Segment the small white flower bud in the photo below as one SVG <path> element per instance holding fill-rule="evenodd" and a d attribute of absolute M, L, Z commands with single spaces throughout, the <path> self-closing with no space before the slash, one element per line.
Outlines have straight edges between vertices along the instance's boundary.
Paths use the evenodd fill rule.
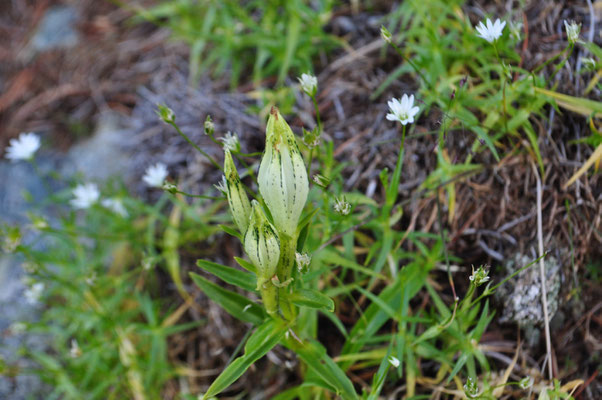
<path fill-rule="evenodd" d="M 348 215 L 351 211 L 351 205 L 346 201 L 344 197 L 343 198 L 335 200 L 334 208 L 335 212 L 336 212 L 341 215 L 344 216 Z"/>
<path fill-rule="evenodd" d="M 300 83 L 302 89 L 305 93 L 311 97 L 315 96 L 317 92 L 317 78 L 311 74 L 307 74 L 303 73 L 298 79 Z"/>
<path fill-rule="evenodd" d="M 204 123 L 204 130 L 205 134 L 209 136 L 213 136 L 215 129 L 214 123 L 213 122 L 210 116 L 208 115 Z"/>
<path fill-rule="evenodd" d="M 310 256 L 306 253 L 301 253 L 295 252 L 295 257 L 297 265 L 299 272 L 303 272 L 307 271 L 311 262 L 311 256 Z"/>
<path fill-rule="evenodd" d="M 253 201 L 249 225 L 244 238 L 244 248 L 251 261 L 257 269 L 258 281 L 258 288 L 265 282 L 270 280 L 276 273 L 276 269 L 280 256 L 280 243 L 276 230 L 266 217 L 263 210 L 257 201 Z"/>
<path fill-rule="evenodd" d="M 380 31 L 381 37 L 386 43 L 391 44 L 392 42 L 392 35 L 388 29 L 386 27 L 382 26 L 381 27 Z"/>
<path fill-rule="evenodd" d="M 246 233 L 249 221 L 249 217 L 251 212 L 251 205 L 248 198 L 235 166 L 233 159 L 229 150 L 225 150 L 224 170 L 225 178 L 225 191 L 233 218 L 241 233 Z"/>
<path fill-rule="evenodd" d="M 529 388 L 533 385 L 534 381 L 532 377 L 528 376 L 519 381 L 519 387 L 524 390 Z"/>
<path fill-rule="evenodd" d="M 170 124 L 175 122 L 175 114 L 172 109 L 164 105 L 158 104 L 157 107 L 158 107 L 157 114 L 161 120 L 165 122 L 166 123 Z"/>
<path fill-rule="evenodd" d="M 475 271 L 473 266 L 472 270 L 472 274 L 469 278 L 470 282 L 472 282 L 477 287 L 487 282 L 490 278 L 488 275 L 489 271 L 485 269 L 481 266 Z"/>
<path fill-rule="evenodd" d="M 72 339 L 71 342 L 70 353 L 70 357 L 73 358 L 77 358 L 81 356 L 82 354 L 82 352 L 80 348 L 76 339 Z"/>
<path fill-rule="evenodd" d="M 571 45 L 575 44 L 578 41 L 581 27 L 581 24 L 577 24 L 576 22 L 572 21 L 570 23 L 565 20 L 564 23 L 567 36 L 567 39 Z"/>
<path fill-rule="evenodd" d="M 330 183 L 330 179 L 327 178 L 322 175 L 318 174 L 314 174 L 312 178 L 315 184 L 323 188 L 326 188 Z"/>
<path fill-rule="evenodd" d="M 240 150 L 240 142 L 238 136 L 234 133 L 228 131 L 225 136 L 219 139 L 223 142 L 223 146 L 224 150 L 228 150 L 231 152 L 239 152 Z"/>
<path fill-rule="evenodd" d="M 273 218 L 274 224 L 278 231 L 292 237 L 296 234 L 298 221 L 306 202 L 309 190 L 309 183 L 303 158 L 296 142 L 293 132 L 276 108 L 272 108 L 266 130 L 266 148 L 260 164 L 258 175 L 258 182 L 259 190 Z"/>

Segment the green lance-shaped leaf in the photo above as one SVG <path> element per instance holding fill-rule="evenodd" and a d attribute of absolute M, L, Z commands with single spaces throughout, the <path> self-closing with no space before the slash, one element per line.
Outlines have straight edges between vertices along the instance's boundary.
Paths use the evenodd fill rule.
<path fill-rule="evenodd" d="M 288 327 L 282 320 L 271 319 L 267 321 L 256 330 L 251 336 L 245 346 L 245 354 L 234 360 L 217 378 L 209 388 L 207 392 L 203 395 L 202 399 L 208 399 L 218 394 L 224 390 L 237 380 L 253 363 L 262 357 L 278 343 L 284 335 Z"/>
<path fill-rule="evenodd" d="M 309 190 L 309 184 L 305 165 L 294 135 L 291 129 L 275 107 L 273 107 L 266 127 L 266 148 L 260 164 L 258 179 L 259 190 L 273 218 L 276 228 L 292 238 L 296 234 L 298 221 L 306 202 Z"/>
<path fill-rule="evenodd" d="M 291 336 L 281 343 L 295 352 L 309 367 L 312 372 L 316 374 L 323 386 L 324 386 L 338 394 L 344 400 L 357 400 L 358 398 L 352 383 L 338 365 L 328 355 L 325 348 L 318 342 L 312 339 L 308 339 L 301 342 Z"/>
<path fill-rule="evenodd" d="M 226 184 L 226 193 L 231 212 L 234 220 L 241 233 L 245 233 L 247 229 L 251 210 L 251 206 L 243 185 L 236 169 L 233 159 L 229 150 L 225 150 L 224 173 Z"/>

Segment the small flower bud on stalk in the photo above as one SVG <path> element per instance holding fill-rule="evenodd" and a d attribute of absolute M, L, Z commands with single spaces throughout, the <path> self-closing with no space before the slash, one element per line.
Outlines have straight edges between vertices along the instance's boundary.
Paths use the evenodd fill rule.
<path fill-rule="evenodd" d="M 306 202 L 309 189 L 309 182 L 304 161 L 295 139 L 293 132 L 276 108 L 272 108 L 266 130 L 266 148 L 259 167 L 258 180 L 259 190 L 272 216 L 277 229 L 292 238 L 296 237 L 298 221 Z"/>
<path fill-rule="evenodd" d="M 311 256 L 310 256 L 306 253 L 301 253 L 295 252 L 295 257 L 298 269 L 300 273 L 306 272 L 309 270 L 309 266 L 311 262 Z"/>
<path fill-rule="evenodd" d="M 386 27 L 382 26 L 381 27 L 380 31 L 381 37 L 386 43 L 391 44 L 392 42 L 392 35 L 388 29 Z"/>
<path fill-rule="evenodd" d="M 579 39 L 580 30 L 581 28 L 581 24 L 577 24 L 576 22 L 572 21 L 570 21 L 570 23 L 565 20 L 564 23 L 567 37 L 567 41 L 568 39 L 570 45 L 574 45 Z"/>
<path fill-rule="evenodd" d="M 244 238 L 244 248 L 250 259 L 257 269 L 257 287 L 261 294 L 265 306 L 268 313 L 272 315 L 278 311 L 278 289 L 270 282 L 275 275 L 280 257 L 280 242 L 276 230 L 268 220 L 258 202 L 253 201 L 249 225 Z"/>
<path fill-rule="evenodd" d="M 225 154 L 224 170 L 226 195 L 234 221 L 242 234 L 246 233 L 251 212 L 251 205 L 249 201 L 242 182 L 241 182 L 232 157 L 230 151 L 226 149 Z"/>
<path fill-rule="evenodd" d="M 330 183 L 330 179 L 327 178 L 322 175 L 318 174 L 314 174 L 316 175 L 313 175 L 313 180 L 315 184 L 323 188 L 327 188 Z"/>
<path fill-rule="evenodd" d="M 316 95 L 317 91 L 317 78 L 311 74 L 307 74 L 303 73 L 298 79 L 300 83 L 302 89 L 308 96 L 313 97 Z"/>
<path fill-rule="evenodd" d="M 161 120 L 168 124 L 171 124 L 175 122 L 175 114 L 172 109 L 164 105 L 158 104 L 157 107 L 158 107 L 157 114 Z"/>
<path fill-rule="evenodd" d="M 215 129 L 215 127 L 210 115 L 208 115 L 204 123 L 204 133 L 209 136 L 213 136 Z"/>

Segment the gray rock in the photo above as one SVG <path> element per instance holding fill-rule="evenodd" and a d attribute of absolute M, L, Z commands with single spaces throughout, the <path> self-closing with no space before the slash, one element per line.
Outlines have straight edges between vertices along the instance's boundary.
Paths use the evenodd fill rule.
<path fill-rule="evenodd" d="M 57 48 L 65 48 L 73 46 L 78 43 L 78 35 L 75 26 L 78 20 L 77 10 L 73 7 L 69 6 L 55 6 L 48 9 L 43 17 L 35 34 L 31 41 L 31 47 L 35 52 L 39 52 Z"/>
<path fill-rule="evenodd" d="M 121 128 L 121 118 L 116 114 L 108 112 L 100 116 L 95 133 L 88 139 L 72 147 L 66 156 L 36 154 L 37 171 L 30 163 L 22 161 L 14 163 L 0 160 L 0 202 L 0 224 L 17 225 L 26 225 L 28 220 L 27 213 L 35 210 L 35 206 L 61 186 L 47 177 L 58 170 L 66 179 L 80 173 L 86 179 L 102 181 L 114 176 L 119 176 L 127 181 L 129 168 L 129 157 L 122 147 L 123 138 L 129 134 Z M 39 311 L 38 306 L 27 303 L 23 295 L 25 287 L 21 280 L 25 273 L 21 265 L 22 259 L 9 254 L 5 255 L 0 252 L 0 339 L 0 359 L 19 371 L 24 371 L 34 366 L 31 361 L 19 356 L 19 349 L 23 347 L 40 350 L 45 349 L 45 338 L 26 332 L 13 332 L 10 328 L 16 322 L 33 322 L 38 319 Z M 33 398 L 45 398 L 49 391 L 36 376 L 20 373 L 16 377 L 8 378 L 0 376 L 0 399 L 23 400 Z M 36 233 L 28 233 L 22 239 L 23 243 L 32 243 L 36 239 L 35 246 L 38 250 L 51 244 L 35 237 Z M 52 226 L 53 215 L 44 215 Z M 31 202 L 26 201 L 23 194 L 28 191 Z"/>
<path fill-rule="evenodd" d="M 24 274 L 21 267 L 22 258 L 7 254 L 0 253 L 0 335 L 3 339 L 0 343 L 0 358 L 10 365 L 19 369 L 32 367 L 32 362 L 19 357 L 18 352 L 21 347 L 40 350 L 44 348 L 45 339 L 30 333 L 12 332 L 10 326 L 16 322 L 31 322 L 36 320 L 38 315 L 37 307 L 26 302 L 23 295 L 25 287 L 21 280 Z M 30 210 L 30 205 L 25 199 L 22 193 L 27 192 L 34 201 L 40 201 L 48 194 L 45 184 L 31 164 L 22 161 L 14 163 L 3 160 L 0 164 L 0 181 L 4 183 L 0 188 L 0 224 L 21 225 L 27 220 L 26 212 Z M 18 400 L 30 398 L 42 392 L 43 385 L 35 375 L 19 375 L 13 378 L 0 377 L 0 399 L 7 399 Z M 41 168 L 47 171 L 52 168 L 52 160 L 37 157 Z M 22 240 L 29 243 L 32 239 L 31 235 L 26 235 Z"/>
<path fill-rule="evenodd" d="M 117 176 L 127 181 L 131 179 L 130 154 L 123 147 L 123 142 L 131 133 L 123 127 L 123 118 L 118 114 L 108 111 L 100 115 L 95 132 L 90 138 L 73 146 L 68 153 L 60 170 L 63 176 L 71 176 L 75 173 L 81 173 L 87 179 L 99 181 L 104 181 L 111 177 Z"/>
<path fill-rule="evenodd" d="M 512 322 L 516 323 L 525 330 L 529 345 L 534 346 L 538 343 L 540 336 L 538 328 L 542 326 L 544 319 L 542 301 L 540 272 L 539 263 L 535 263 L 499 288 L 495 294 L 496 299 L 502 304 L 502 313 L 499 322 Z M 554 256 L 548 255 L 544 260 L 547 293 L 548 315 L 550 320 L 554 317 L 559 307 L 559 296 L 561 284 L 561 266 L 559 262 Z M 504 274 L 509 275 L 532 262 L 532 258 L 521 254 L 517 254 L 504 265 Z"/>

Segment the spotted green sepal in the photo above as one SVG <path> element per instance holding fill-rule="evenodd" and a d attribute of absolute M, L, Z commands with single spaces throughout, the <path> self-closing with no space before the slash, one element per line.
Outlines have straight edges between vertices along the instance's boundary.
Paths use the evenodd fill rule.
<path fill-rule="evenodd" d="M 235 223 L 243 235 L 247 231 L 251 209 L 250 203 L 233 161 L 230 151 L 226 149 L 225 154 L 224 171 L 226 186 L 226 194 L 231 212 Z"/>

